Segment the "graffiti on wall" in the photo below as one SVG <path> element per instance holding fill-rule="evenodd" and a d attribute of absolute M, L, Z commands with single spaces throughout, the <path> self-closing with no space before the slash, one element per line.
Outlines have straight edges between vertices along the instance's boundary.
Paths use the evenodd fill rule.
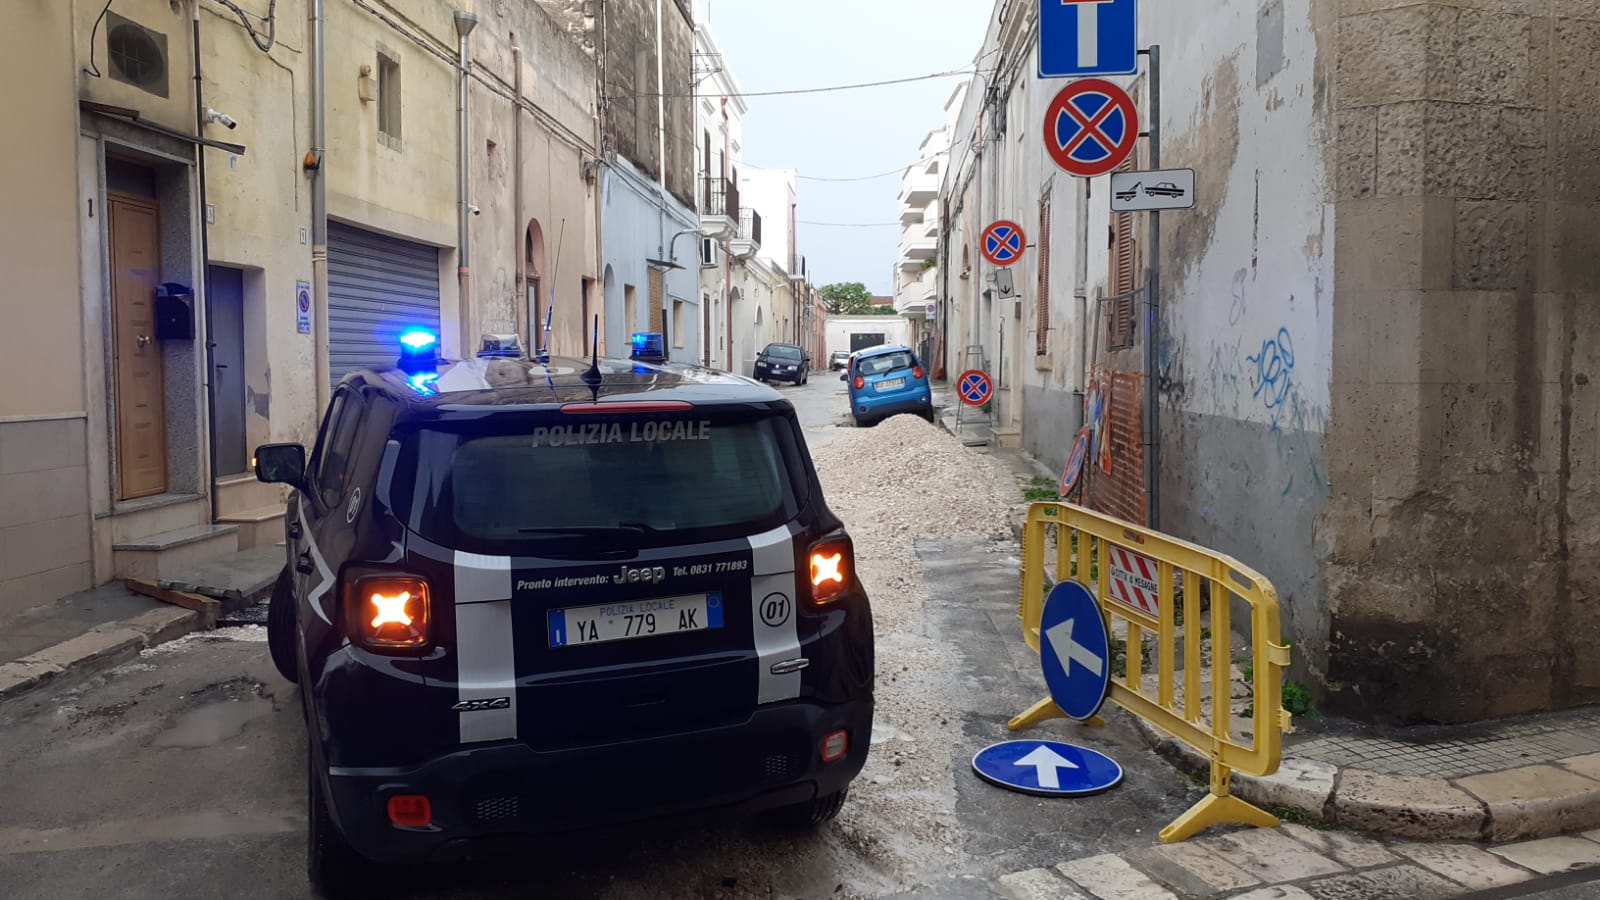
<path fill-rule="evenodd" d="M 1293 376 L 1295 360 L 1292 336 L 1287 327 L 1281 327 L 1275 337 L 1263 340 L 1259 352 L 1246 358 L 1247 363 L 1254 366 L 1253 382 L 1255 386 L 1253 396 L 1262 402 L 1270 417 L 1272 431 L 1279 432 L 1281 420 L 1286 410 L 1294 385 Z"/>
<path fill-rule="evenodd" d="M 1297 456 L 1303 457 L 1305 467 L 1289 464 L 1289 476 L 1281 494 L 1287 497 L 1303 474 L 1308 474 L 1313 487 L 1319 489 L 1325 486 L 1311 434 L 1325 430 L 1326 414 L 1307 403 L 1295 379 L 1295 353 L 1292 332 L 1284 325 L 1273 335 L 1262 340 L 1259 351 L 1245 356 L 1245 363 L 1249 371 L 1253 396 L 1267 413 L 1279 454 L 1287 459 Z"/>

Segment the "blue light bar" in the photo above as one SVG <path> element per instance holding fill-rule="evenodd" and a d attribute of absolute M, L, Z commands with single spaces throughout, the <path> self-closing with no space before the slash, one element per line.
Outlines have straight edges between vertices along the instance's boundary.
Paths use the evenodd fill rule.
<path fill-rule="evenodd" d="M 397 368 L 409 375 L 418 375 L 424 373 L 436 373 L 438 369 L 438 337 L 434 332 L 420 328 L 411 328 L 404 331 L 399 339 L 402 346 Z"/>
<path fill-rule="evenodd" d="M 631 335 L 632 351 L 631 356 L 635 359 L 651 361 L 665 361 L 667 357 L 665 352 L 663 335 L 659 333 L 651 333 L 641 332 Z"/>

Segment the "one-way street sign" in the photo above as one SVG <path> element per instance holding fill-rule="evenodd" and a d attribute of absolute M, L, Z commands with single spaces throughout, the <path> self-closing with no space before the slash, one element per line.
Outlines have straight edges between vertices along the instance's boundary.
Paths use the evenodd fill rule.
<path fill-rule="evenodd" d="M 1111 211 L 1116 212 L 1136 212 L 1187 209 L 1195 207 L 1195 172 L 1191 169 L 1172 169 L 1165 170 L 1114 172 L 1111 181 Z"/>
<path fill-rule="evenodd" d="M 1041 634 L 1040 655 L 1044 677 L 1052 699 L 1067 717 L 1083 721 L 1097 714 L 1109 691 L 1110 673 L 1109 637 L 1103 615 L 1089 590 L 1076 581 L 1066 580 L 1056 585 L 1047 596 L 1041 615 Z"/>
<path fill-rule="evenodd" d="M 1138 69 L 1138 55 L 1136 21 L 1136 0 L 1040 0 L 1039 25 L 1039 73 L 1041 78 L 1059 78 L 1105 75 L 1135 74 Z"/>
<path fill-rule="evenodd" d="M 1103 792 L 1119 785 L 1125 776 L 1122 767 L 1108 756 L 1090 748 L 1056 741 L 1032 740 L 1010 740 L 991 745 L 975 754 L 972 764 L 975 773 L 985 781 L 1024 794 L 1052 797 L 1077 797 Z"/>

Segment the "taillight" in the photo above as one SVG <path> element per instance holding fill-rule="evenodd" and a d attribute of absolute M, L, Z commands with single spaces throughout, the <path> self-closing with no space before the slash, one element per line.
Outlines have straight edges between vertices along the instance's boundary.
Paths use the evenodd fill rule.
<path fill-rule="evenodd" d="M 348 583 L 345 592 L 346 614 L 350 638 L 358 644 L 372 650 L 415 650 L 429 646 L 431 635 L 431 600 L 427 580 L 409 575 L 374 574 L 357 577 Z"/>
<path fill-rule="evenodd" d="M 925 376 L 925 372 L 923 368 L 919 366 L 913 368 L 913 374 L 915 379 L 921 381 Z"/>
<path fill-rule="evenodd" d="M 426 795 L 393 795 L 387 802 L 387 812 L 392 823 L 400 827 L 421 828 L 431 824 L 431 802 Z"/>
<path fill-rule="evenodd" d="M 853 552 L 849 541 L 829 540 L 814 545 L 811 549 L 809 559 L 809 578 L 811 599 L 815 605 L 821 607 L 837 599 L 853 582 Z"/>
<path fill-rule="evenodd" d="M 833 762 L 845 756 L 849 747 L 848 732 L 840 730 L 830 733 L 823 738 L 819 748 L 821 757 L 824 762 Z"/>
<path fill-rule="evenodd" d="M 692 404 L 686 401 L 662 400 L 660 401 L 617 401 L 595 402 L 572 402 L 564 404 L 559 410 L 564 414 L 652 413 L 657 412 L 678 412 L 693 409 Z"/>
<path fill-rule="evenodd" d="M 860 390 L 865 387 L 865 383 L 864 378 L 858 375 L 854 380 L 853 384 L 855 389 Z"/>

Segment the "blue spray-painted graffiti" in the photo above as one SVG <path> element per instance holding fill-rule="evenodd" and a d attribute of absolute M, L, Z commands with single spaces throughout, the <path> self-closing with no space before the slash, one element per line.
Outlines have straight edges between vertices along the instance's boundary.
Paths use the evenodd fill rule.
<path fill-rule="evenodd" d="M 1319 489 L 1324 483 L 1318 464 L 1318 455 L 1310 437 L 1311 430 L 1320 431 L 1325 418 L 1320 411 L 1310 407 L 1304 400 L 1294 381 L 1295 355 L 1292 335 L 1287 327 L 1281 327 L 1273 337 L 1263 340 L 1259 353 L 1246 356 L 1246 362 L 1254 367 L 1252 396 L 1261 402 L 1270 417 L 1271 432 L 1276 436 L 1279 453 L 1287 457 L 1302 456 L 1309 467 L 1313 484 Z M 1292 466 L 1290 475 L 1282 493 L 1285 497 L 1293 490 L 1297 476 Z"/>
<path fill-rule="evenodd" d="M 1271 429 L 1275 432 L 1280 431 L 1280 419 L 1284 413 L 1293 388 L 1293 373 L 1295 360 L 1292 337 L 1287 327 L 1281 327 L 1275 338 L 1264 340 L 1258 354 L 1247 357 L 1247 361 L 1256 366 L 1254 397 L 1260 399 L 1270 415 Z"/>

